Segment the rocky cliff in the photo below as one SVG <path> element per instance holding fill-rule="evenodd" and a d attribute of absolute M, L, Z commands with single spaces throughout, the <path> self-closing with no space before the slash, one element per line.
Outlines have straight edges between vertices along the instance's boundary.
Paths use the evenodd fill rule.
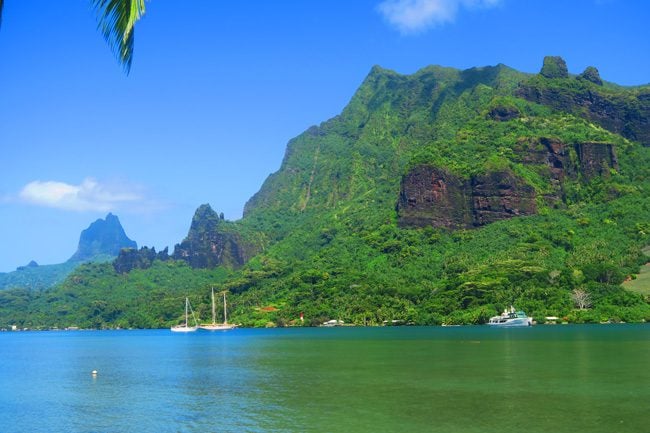
<path fill-rule="evenodd" d="M 433 226 L 453 229 L 479 227 L 493 222 L 518 216 L 531 215 L 537 213 L 537 194 L 534 188 L 510 170 L 490 171 L 464 179 L 443 168 L 425 165 L 418 165 L 402 178 L 398 207 L 399 225 L 417 227 Z M 610 168 L 618 169 L 618 164 L 614 146 L 610 144 L 585 142 L 569 146 L 556 139 L 544 137 L 534 138 L 521 138 L 515 150 L 518 160 L 524 164 L 543 167 L 551 183 L 551 190 L 540 198 L 548 205 L 555 205 L 563 200 L 563 181 L 567 179 L 587 181 L 597 176 L 608 176 Z"/>
<path fill-rule="evenodd" d="M 522 82 L 515 93 L 519 97 L 563 111 L 581 116 L 599 125 L 608 130 L 619 134 L 631 140 L 639 141 L 646 146 L 650 146 L 650 88 L 646 87 L 623 92 L 604 87 L 601 79 L 596 68 L 589 67 L 581 74 L 576 77 L 569 77 L 567 73 L 557 72 L 567 68 L 564 61 L 558 58 L 551 60 L 546 57 L 540 75 Z"/>
<path fill-rule="evenodd" d="M 502 171 L 490 172 L 472 177 L 471 181 L 472 213 L 473 226 L 482 226 L 493 222 L 518 216 L 532 215 L 536 213 L 536 191 L 523 180 L 507 169 Z"/>
<path fill-rule="evenodd" d="M 416 167 L 403 178 L 398 207 L 399 221 L 402 226 L 429 226 L 451 228 L 449 229 L 474 226 L 471 203 L 471 183 L 451 173 L 443 168 L 422 165 Z"/>
<path fill-rule="evenodd" d="M 186 261 L 192 268 L 211 268 L 220 265 L 231 267 L 238 267 L 244 264 L 254 254 L 255 249 L 248 244 L 237 230 L 228 222 L 224 220 L 223 215 L 218 215 L 207 203 L 197 209 L 194 216 L 187 236 L 181 243 L 176 245 L 172 257 L 173 259 Z"/>
<path fill-rule="evenodd" d="M 119 256 L 113 261 L 113 267 L 117 273 L 124 274 L 129 272 L 134 269 L 145 269 L 150 268 L 155 260 L 166 261 L 169 259 L 168 248 L 166 248 L 160 252 L 156 252 L 155 248 L 150 248 L 145 246 L 139 249 L 132 248 L 123 248 L 120 252 Z"/>
<path fill-rule="evenodd" d="M 426 166 L 418 166 L 404 177 L 398 205 L 399 224 L 403 226 L 426 226 L 443 227 L 453 229 L 478 227 L 492 222 L 517 216 L 536 214 L 535 190 L 509 170 L 496 171 L 474 176 L 467 180 L 436 167 Z"/>

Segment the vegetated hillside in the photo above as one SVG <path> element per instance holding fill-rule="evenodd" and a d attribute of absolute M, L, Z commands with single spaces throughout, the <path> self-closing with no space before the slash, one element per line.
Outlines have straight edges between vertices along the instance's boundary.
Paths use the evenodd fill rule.
<path fill-rule="evenodd" d="M 0 274 L 0 291 L 9 288 L 22 288 L 28 290 L 43 290 L 63 281 L 79 264 L 78 262 L 65 262 L 60 264 L 40 265 L 33 261 L 29 265 L 19 267 L 14 271 Z M 112 257 L 107 259 L 109 261 Z"/>
<path fill-rule="evenodd" d="M 19 267 L 16 271 L 7 273 L 0 273 L 0 289 L 17 288 L 32 290 L 44 290 L 61 282 L 75 269 L 81 264 L 87 262 L 100 263 L 110 261 L 117 257 L 122 248 L 137 248 L 136 242 L 128 238 L 117 216 L 110 213 L 103 219 L 98 219 L 81 232 L 76 252 L 65 263 L 46 265 L 38 265 L 35 261 L 31 261 L 28 265 Z"/>
<path fill-rule="evenodd" d="M 197 225 L 209 231 L 196 238 L 191 230 L 178 258 L 198 257 L 209 269 L 159 260 L 153 254 L 146 268 L 119 275 L 108 267 L 88 267 L 53 290 L 21 302 L 0 296 L 0 328 L 15 311 L 24 311 L 22 324 L 30 326 L 166 326 L 180 319 L 185 294 L 204 313 L 211 283 L 230 290 L 231 320 L 251 326 L 317 324 L 331 317 L 355 324 L 412 323 L 417 324 L 480 323 L 512 303 L 540 320 L 549 315 L 565 317 L 571 321 L 637 321 L 650 319 L 648 298 L 622 289 L 620 284 L 647 260 L 640 251 L 650 242 L 650 149 L 636 140 L 648 131 L 646 88 L 622 88 L 602 81 L 593 67 L 578 76 L 569 76 L 560 58 L 546 58 L 542 75 L 525 75 L 502 65 L 462 70 L 433 66 L 408 76 L 374 67 L 341 115 L 308 130 L 289 142 L 281 167 L 247 203 L 242 221 Z M 76 313 L 73 307 L 97 302 L 125 305 L 118 310 Z M 589 293 L 592 308 L 577 310 L 570 294 L 578 288 Z M 605 93 L 619 111 L 601 102 L 586 108 L 583 102 Z M 46 313 L 65 299 L 69 307 L 52 322 Z M 556 104 L 552 94 L 570 94 L 576 104 Z M 189 275 L 206 276 L 191 286 L 184 283 Z M 233 260 L 236 251 L 255 251 L 241 260 Z M 227 262 L 208 257 L 229 250 Z M 242 235 L 255 250 L 237 246 Z M 122 298 L 139 300 L 130 304 L 119 303 Z"/>

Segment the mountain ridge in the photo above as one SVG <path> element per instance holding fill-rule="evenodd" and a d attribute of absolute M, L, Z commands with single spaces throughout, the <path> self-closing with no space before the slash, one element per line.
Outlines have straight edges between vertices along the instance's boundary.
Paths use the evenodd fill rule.
<path fill-rule="evenodd" d="M 111 213 L 108 213 L 105 219 L 98 219 L 92 223 L 80 233 L 77 250 L 66 262 L 58 264 L 39 265 L 33 260 L 26 266 L 18 267 L 16 271 L 0 274 L 0 290 L 15 287 L 20 287 L 32 290 L 44 290 L 62 281 L 76 268 L 83 262 L 101 262 L 110 261 L 117 257 L 122 248 L 137 248 L 137 243 L 129 239 L 121 225 L 119 218 Z"/>
<path fill-rule="evenodd" d="M 224 221 L 206 204 L 197 209 L 187 237 L 170 257 L 160 260 L 153 249 L 143 250 L 144 265 L 117 269 L 109 264 L 84 266 L 59 286 L 29 301 L 34 323 L 99 327 L 165 327 L 178 319 L 178 300 L 190 294 L 199 315 L 208 311 L 210 286 L 229 290 L 233 320 L 248 326 L 316 325 L 333 318 L 360 325 L 389 323 L 438 324 L 481 323 L 512 303 L 542 322 L 546 316 L 566 317 L 570 322 L 631 321 L 650 320 L 650 300 L 620 287 L 624 279 L 632 277 L 646 260 L 641 251 L 649 242 L 650 149 L 614 128 L 607 129 L 575 105 L 555 105 L 526 97 L 519 89 L 537 86 L 542 95 L 549 89 L 581 98 L 582 92 L 612 93 L 622 109 L 637 113 L 625 119 L 631 131 L 646 132 L 645 111 L 633 111 L 644 89 L 600 86 L 595 71 L 573 76 L 560 67 L 558 75 L 525 74 L 502 65 L 463 70 L 432 66 L 406 76 L 374 66 L 341 113 L 289 141 L 280 168 L 270 175 L 246 204 L 243 219 L 234 222 Z M 574 307 L 570 294 L 577 289 L 588 291 L 595 306 L 587 311 Z M 74 293 L 83 313 L 48 317 L 47 311 L 67 311 L 66 293 Z M 233 265 L 224 251 L 244 251 L 246 243 L 254 246 L 251 253 Z M 0 325 L 10 317 L 19 319 L 19 309 L 0 309 Z M 409 203 L 419 204 L 410 223 L 405 210 Z"/>

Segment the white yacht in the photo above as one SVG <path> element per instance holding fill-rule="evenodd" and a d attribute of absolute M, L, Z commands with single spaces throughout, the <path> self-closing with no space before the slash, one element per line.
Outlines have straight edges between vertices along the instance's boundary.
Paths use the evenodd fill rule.
<path fill-rule="evenodd" d="M 491 317 L 487 325 L 501 327 L 520 327 L 531 326 L 533 322 L 532 318 L 527 316 L 523 311 L 515 311 L 514 307 L 511 306 L 510 309 L 506 308 L 502 314 L 498 316 Z"/>

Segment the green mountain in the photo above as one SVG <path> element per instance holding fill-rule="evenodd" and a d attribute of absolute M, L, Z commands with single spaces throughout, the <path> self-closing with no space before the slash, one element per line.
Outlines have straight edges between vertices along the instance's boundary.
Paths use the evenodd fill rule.
<path fill-rule="evenodd" d="M 118 217 L 109 212 L 105 219 L 99 219 L 94 222 L 86 229 L 81 233 L 77 251 L 68 261 L 77 262 L 88 260 L 100 256 L 117 256 L 122 248 L 137 248 L 136 242 L 129 239 L 119 221 Z"/>
<path fill-rule="evenodd" d="M 279 171 L 271 175 L 246 205 L 242 221 L 224 221 L 206 204 L 197 209 L 187 238 L 170 255 L 146 248 L 126 251 L 112 264 L 83 266 L 58 287 L 40 294 L 0 293 L 0 327 L 15 322 L 28 326 L 141 327 L 168 326 L 180 318 L 183 297 L 189 294 L 200 315 L 207 319 L 211 284 L 230 290 L 231 320 L 250 326 L 314 325 L 333 318 L 356 324 L 412 323 L 417 324 L 480 323 L 512 303 L 542 321 L 545 316 L 560 316 L 574 322 L 650 320 L 648 296 L 623 289 L 620 283 L 635 276 L 648 258 L 641 252 L 650 242 L 650 139 L 650 86 L 623 87 L 603 81 L 593 66 L 578 75 L 570 75 L 562 58 L 547 57 L 539 75 L 524 74 L 503 65 L 462 70 L 432 66 L 406 76 L 374 66 L 342 113 L 290 141 Z M 571 296 L 576 289 L 588 293 L 590 308 L 578 309 Z"/>
<path fill-rule="evenodd" d="M 10 288 L 22 288 L 32 290 L 44 290 L 61 282 L 75 269 L 83 262 L 102 262 L 111 261 L 116 258 L 122 248 L 136 248 L 137 244 L 127 237 L 117 217 L 109 213 L 105 219 L 99 219 L 94 222 L 86 229 L 81 232 L 77 250 L 66 262 L 60 264 L 44 265 L 38 265 L 35 261 L 31 261 L 28 265 L 19 267 L 16 271 L 0 274 L 0 290 Z"/>

